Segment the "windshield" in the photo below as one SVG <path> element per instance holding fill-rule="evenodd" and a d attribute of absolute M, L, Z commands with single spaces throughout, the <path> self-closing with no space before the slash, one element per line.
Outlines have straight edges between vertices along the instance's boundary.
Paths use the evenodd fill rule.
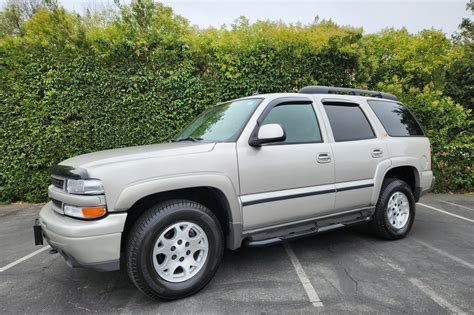
<path fill-rule="evenodd" d="M 194 141 L 208 141 L 213 142 L 234 141 L 243 127 L 262 99 L 251 99 L 239 100 L 221 104 L 211 107 L 202 113 L 192 122 L 179 133 L 173 140 L 176 141 L 183 141 L 187 140 Z"/>

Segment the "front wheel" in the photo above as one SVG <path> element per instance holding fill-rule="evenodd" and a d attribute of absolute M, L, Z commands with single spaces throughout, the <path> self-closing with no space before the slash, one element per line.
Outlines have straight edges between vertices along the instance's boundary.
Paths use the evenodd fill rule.
<path fill-rule="evenodd" d="M 384 181 L 376 207 L 373 219 L 369 224 L 372 230 L 378 235 L 386 239 L 392 240 L 404 238 L 409 232 L 415 219 L 415 201 L 413 193 L 410 187 L 407 183 L 399 179 L 389 178 Z"/>
<path fill-rule="evenodd" d="M 140 291 L 151 298 L 176 299 L 194 294 L 204 287 L 213 277 L 217 269 L 223 254 L 223 233 L 218 220 L 212 212 L 202 205 L 195 202 L 184 200 L 173 200 L 156 205 L 145 212 L 137 221 L 133 227 L 127 240 L 126 253 L 127 270 L 131 279 Z"/>

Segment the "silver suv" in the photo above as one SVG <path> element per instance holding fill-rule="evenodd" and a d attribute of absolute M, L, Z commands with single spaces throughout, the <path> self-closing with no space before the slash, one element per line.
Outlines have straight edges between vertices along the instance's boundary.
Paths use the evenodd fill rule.
<path fill-rule="evenodd" d="M 152 298 L 175 299 L 196 293 L 208 283 L 216 272 L 225 248 L 233 250 L 243 246 L 262 246 L 366 221 L 376 234 L 386 239 L 399 239 L 406 236 L 414 222 L 416 201 L 432 188 L 434 180 L 431 169 L 430 144 L 421 127 L 412 114 L 394 95 L 373 91 L 315 86 L 302 88 L 299 93 L 287 93 L 256 95 L 226 102 L 210 107 L 168 143 L 122 148 L 81 155 L 61 162 L 54 168 L 48 193 L 51 200 L 42 209 L 34 227 L 36 244 L 42 244 L 43 238 L 62 255 L 70 267 L 87 267 L 105 271 L 118 270 L 122 261 L 132 281 L 143 293 Z"/>

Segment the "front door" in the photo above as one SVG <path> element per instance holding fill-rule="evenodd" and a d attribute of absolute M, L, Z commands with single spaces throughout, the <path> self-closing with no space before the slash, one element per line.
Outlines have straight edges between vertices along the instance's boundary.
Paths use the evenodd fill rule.
<path fill-rule="evenodd" d="M 327 141 L 326 133 L 322 134 L 321 130 L 325 130 L 321 125 L 312 102 L 306 98 L 289 99 L 285 98 L 270 103 L 256 122 L 259 126 L 272 123 L 281 124 L 286 134 L 286 140 L 282 142 L 265 144 L 259 147 L 253 147 L 248 144 L 248 138 L 238 142 L 237 146 L 244 230 L 252 229 L 315 217 L 333 211 L 335 200 L 334 177 L 334 162 L 330 144 Z"/>

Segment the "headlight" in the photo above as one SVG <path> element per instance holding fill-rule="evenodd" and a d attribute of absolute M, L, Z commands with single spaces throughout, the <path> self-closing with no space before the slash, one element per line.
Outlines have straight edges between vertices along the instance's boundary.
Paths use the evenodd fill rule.
<path fill-rule="evenodd" d="M 79 207 L 65 204 L 63 208 L 64 212 L 65 215 L 77 218 L 86 219 L 96 219 L 105 216 L 107 212 L 105 206 L 93 207 Z"/>
<path fill-rule="evenodd" d="M 99 180 L 94 179 L 80 180 L 76 180 L 68 179 L 66 185 L 66 192 L 73 194 L 103 194 L 104 190 L 102 182 Z"/>

